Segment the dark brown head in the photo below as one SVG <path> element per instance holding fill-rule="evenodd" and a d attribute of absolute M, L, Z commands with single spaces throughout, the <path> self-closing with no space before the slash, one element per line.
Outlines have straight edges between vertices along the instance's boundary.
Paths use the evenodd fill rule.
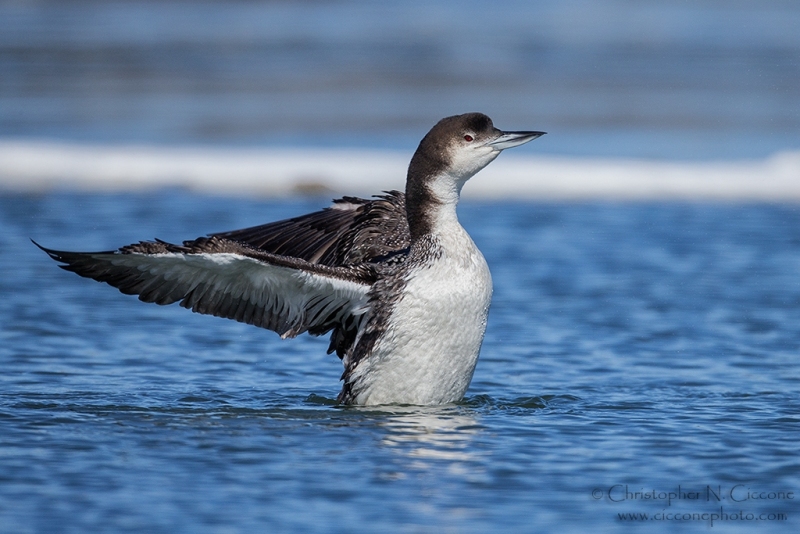
<path fill-rule="evenodd" d="M 412 238 L 430 231 L 425 214 L 437 205 L 457 203 L 463 184 L 497 157 L 502 150 L 523 144 L 544 134 L 536 131 L 514 132 L 504 132 L 494 127 L 491 118 L 481 113 L 468 113 L 441 119 L 423 138 L 409 165 L 406 189 L 406 202 Z"/>

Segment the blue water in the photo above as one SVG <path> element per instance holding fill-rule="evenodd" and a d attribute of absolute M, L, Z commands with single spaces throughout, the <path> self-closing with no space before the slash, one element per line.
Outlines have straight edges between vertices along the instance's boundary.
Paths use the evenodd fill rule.
<path fill-rule="evenodd" d="M 171 190 L 135 195 L 57 193 L 0 197 L 0 532 L 264 532 L 287 531 L 496 532 L 793 532 L 800 523 L 800 361 L 800 207 L 786 204 L 620 203 L 464 203 L 459 214 L 492 268 L 496 287 L 487 334 L 474 380 L 463 404 L 434 408 L 394 407 L 378 410 L 335 406 L 341 364 L 325 352 L 326 340 L 308 337 L 282 341 L 270 332 L 172 307 L 149 306 L 110 288 L 62 271 L 27 239 L 64 249 L 106 249 L 149 237 L 178 240 L 302 213 L 325 204 L 319 198 L 278 201 L 220 199 Z M 651 515 L 648 521 L 619 519 L 629 513 Z"/>
<path fill-rule="evenodd" d="M 372 2 L 368 0 L 300 1 L 80 1 L 0 2 L 0 138 L 45 138 L 108 143 L 342 146 L 412 148 L 439 117 L 470 111 L 484 111 L 505 129 L 539 129 L 550 133 L 537 149 L 554 154 L 689 159 L 763 158 L 781 150 L 800 150 L 800 3 L 792 0 L 560 0 L 491 2 L 470 0 Z"/>

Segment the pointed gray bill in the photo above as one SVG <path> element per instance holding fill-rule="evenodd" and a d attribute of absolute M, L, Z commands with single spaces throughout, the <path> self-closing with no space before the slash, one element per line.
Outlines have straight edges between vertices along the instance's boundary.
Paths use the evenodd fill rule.
<path fill-rule="evenodd" d="M 501 132 L 500 136 L 486 144 L 501 151 L 502 150 L 518 146 L 533 140 L 545 134 L 547 132 L 533 131 L 520 131 L 518 132 Z"/>

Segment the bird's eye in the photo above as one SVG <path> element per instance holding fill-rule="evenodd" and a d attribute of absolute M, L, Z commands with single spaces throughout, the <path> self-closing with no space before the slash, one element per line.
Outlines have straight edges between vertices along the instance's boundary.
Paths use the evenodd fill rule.
<path fill-rule="evenodd" d="M 474 139 L 472 135 L 467 134 L 465 135 L 464 136 L 464 140 L 468 142 L 472 142 Z"/>

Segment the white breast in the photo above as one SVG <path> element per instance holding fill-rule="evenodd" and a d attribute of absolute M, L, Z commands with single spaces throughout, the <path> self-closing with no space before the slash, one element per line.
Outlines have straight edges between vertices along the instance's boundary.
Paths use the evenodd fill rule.
<path fill-rule="evenodd" d="M 402 296 L 389 319 L 389 327 L 370 357 L 361 362 L 355 372 L 364 386 L 357 395 L 356 404 L 442 404 L 461 400 L 469 386 L 477 361 L 486 326 L 486 321 L 492 293 L 491 275 L 483 256 L 459 224 L 438 237 L 444 253 L 435 262 L 415 269 L 410 273 Z"/>

